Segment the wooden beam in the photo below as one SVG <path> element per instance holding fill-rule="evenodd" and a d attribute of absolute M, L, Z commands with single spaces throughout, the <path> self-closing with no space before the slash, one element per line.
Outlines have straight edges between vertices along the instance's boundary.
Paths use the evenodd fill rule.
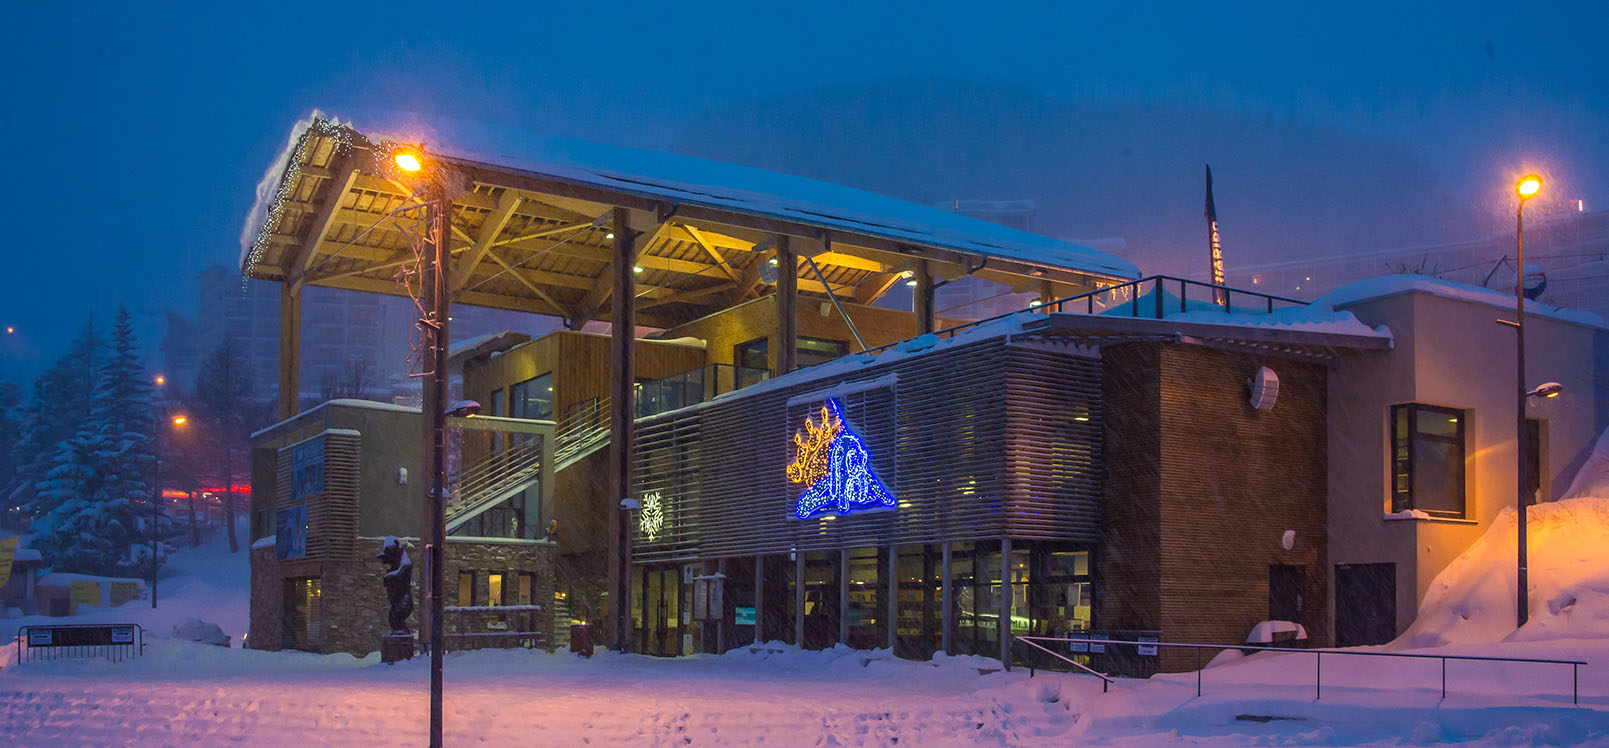
<path fill-rule="evenodd" d="M 300 357 L 301 323 L 301 287 L 288 282 L 281 283 L 281 293 L 279 343 L 278 411 L 280 421 L 299 414 Z"/>
<path fill-rule="evenodd" d="M 494 242 L 512 217 L 521 200 L 517 190 L 505 190 L 500 198 L 496 209 L 488 214 L 473 238 L 471 248 L 456 263 L 453 272 L 452 290 L 456 293 L 462 291 L 468 280 L 487 254 Z"/>
<path fill-rule="evenodd" d="M 633 485 L 634 409 L 635 280 L 632 263 L 648 244 L 634 235 L 626 208 L 615 207 L 612 222 L 614 239 L 610 277 L 612 292 L 610 394 L 611 436 L 608 455 L 609 467 L 607 479 L 610 490 L 605 498 L 611 540 L 607 566 L 609 585 L 610 621 L 615 646 L 620 653 L 629 651 L 632 634 L 630 627 L 630 575 L 631 569 L 630 514 L 623 500 L 631 496 Z"/>
<path fill-rule="evenodd" d="M 314 215 L 311 227 L 308 234 L 301 243 L 294 261 L 287 264 L 289 281 L 294 288 L 300 288 L 318 253 L 317 249 L 336 221 L 340 206 L 358 173 L 355 159 L 343 158 L 337 175 L 331 178 L 326 186 L 325 196 Z"/>
<path fill-rule="evenodd" d="M 721 253 L 697 228 L 690 226 L 679 227 L 716 262 L 723 271 L 734 283 L 738 282 L 740 277 L 738 271 L 730 266 Z"/>
<path fill-rule="evenodd" d="M 488 250 L 487 254 L 519 282 L 534 294 L 555 308 L 563 311 L 563 316 L 571 316 L 570 310 L 547 293 L 542 287 L 530 280 L 496 253 Z"/>
<path fill-rule="evenodd" d="M 785 235 L 779 235 L 776 244 L 776 254 L 779 270 L 776 290 L 777 328 L 772 357 L 773 376 L 779 376 L 792 371 L 796 367 L 797 338 L 798 260 L 793 251 L 791 238 Z"/>
<path fill-rule="evenodd" d="M 876 273 L 883 273 L 888 272 L 888 266 L 878 261 L 838 251 L 829 251 L 814 255 L 811 258 L 819 265 L 827 265 L 868 271 Z"/>
<path fill-rule="evenodd" d="M 934 332 L 935 327 L 933 278 L 927 261 L 918 261 L 915 273 L 917 285 L 914 289 L 913 311 L 916 317 L 917 334 L 922 335 Z"/>
<path fill-rule="evenodd" d="M 895 272 L 884 275 L 873 276 L 863 281 L 856 286 L 855 295 L 856 302 L 863 305 L 871 305 L 881 298 L 897 284 L 905 280 L 903 273 Z"/>
<path fill-rule="evenodd" d="M 754 259 L 742 272 L 737 287 L 728 298 L 725 305 L 729 307 L 742 302 L 758 289 L 761 284 L 759 275 L 760 269 L 774 257 L 775 236 L 756 246 Z"/>
<path fill-rule="evenodd" d="M 557 234 L 578 231 L 596 225 L 594 221 L 585 221 L 574 223 L 569 223 L 529 232 L 516 236 L 494 241 L 491 246 L 496 247 L 514 244 L 534 239 L 543 238 Z"/>
<path fill-rule="evenodd" d="M 641 262 L 649 246 L 664 237 L 670 223 L 667 221 L 659 223 L 651 233 L 639 235 L 630 226 L 616 223 L 611 224 L 617 245 L 622 235 L 632 234 L 635 246 L 631 264 L 625 268 L 625 272 L 635 275 L 632 269 Z M 598 276 L 579 306 L 577 312 L 590 320 L 610 297 L 615 285 L 612 272 L 603 272 Z M 618 223 L 628 212 L 618 208 L 614 213 L 614 220 Z M 619 261 L 620 256 L 616 254 L 613 261 Z"/>

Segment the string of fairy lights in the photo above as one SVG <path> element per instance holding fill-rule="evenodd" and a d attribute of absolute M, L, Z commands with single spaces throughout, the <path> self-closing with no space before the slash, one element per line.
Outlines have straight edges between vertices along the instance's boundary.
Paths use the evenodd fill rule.
<path fill-rule="evenodd" d="M 286 170 L 282 175 L 274 196 L 267 209 L 265 217 L 251 249 L 248 253 L 241 284 L 255 275 L 256 269 L 273 238 L 277 233 L 285 214 L 285 204 L 292 201 L 300 181 L 301 173 L 308 160 L 308 147 L 322 138 L 331 142 L 337 153 L 342 156 L 351 155 L 354 133 L 350 128 L 324 118 L 314 120 L 300 137 L 288 160 Z"/>

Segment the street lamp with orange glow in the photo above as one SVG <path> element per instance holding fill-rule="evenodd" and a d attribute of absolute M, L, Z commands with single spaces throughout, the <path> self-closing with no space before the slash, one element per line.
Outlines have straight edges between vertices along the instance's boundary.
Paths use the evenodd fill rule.
<path fill-rule="evenodd" d="M 445 439 L 447 391 L 449 299 L 448 290 L 448 214 L 450 204 L 440 168 L 426 159 L 419 149 L 401 145 L 391 151 L 391 162 L 405 180 L 422 180 L 427 193 L 426 205 L 431 206 L 430 222 L 432 241 L 429 282 L 423 292 L 432 295 L 428 314 L 417 322 L 430 340 L 430 371 L 422 401 L 431 418 L 430 491 L 427 500 L 431 529 L 426 551 L 427 564 L 426 599 L 429 621 L 431 698 L 429 747 L 442 747 L 443 703 L 445 492 Z"/>
<path fill-rule="evenodd" d="M 157 606 L 157 596 L 158 550 L 160 534 L 158 526 L 160 520 L 163 497 L 160 478 L 161 472 L 161 456 L 162 436 L 168 430 L 160 424 L 153 435 L 153 493 L 151 525 L 149 530 L 151 549 L 151 605 L 154 610 Z M 188 416 L 181 414 L 176 414 L 168 418 L 168 424 L 177 429 L 183 428 L 188 422 Z"/>
<path fill-rule="evenodd" d="M 1542 180 L 1539 175 L 1531 174 L 1523 177 L 1516 183 L 1517 207 L 1516 237 L 1517 247 L 1515 292 L 1516 296 L 1517 372 L 1516 434 L 1517 474 L 1516 508 L 1517 512 L 1517 628 L 1525 625 L 1528 619 L 1528 485 L 1526 443 L 1526 406 L 1533 393 L 1526 385 L 1524 308 L 1525 304 L 1525 267 L 1523 249 L 1523 210 L 1525 203 L 1540 192 Z M 1554 382 L 1534 390 L 1534 395 L 1551 398 L 1562 392 L 1562 386 Z"/>

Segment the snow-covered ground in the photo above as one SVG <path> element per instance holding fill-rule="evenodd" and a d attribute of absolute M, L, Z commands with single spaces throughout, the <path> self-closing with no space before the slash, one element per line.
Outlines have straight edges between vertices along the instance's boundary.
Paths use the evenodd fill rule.
<path fill-rule="evenodd" d="M 959 656 L 923 663 L 896 660 L 884 652 L 803 652 L 782 647 L 672 660 L 603 653 L 592 659 L 527 651 L 454 652 L 447 660 L 446 736 L 448 745 L 636 746 L 854 746 L 1449 745 L 1609 745 L 1609 627 L 1599 613 L 1599 590 L 1609 590 L 1609 569 L 1591 553 L 1609 540 L 1609 499 L 1578 498 L 1533 508 L 1533 624 L 1517 634 L 1498 623 L 1513 610 L 1501 576 L 1512 558 L 1512 518 L 1499 522 L 1439 579 L 1415 627 L 1384 651 L 1581 659 L 1580 706 L 1571 705 L 1571 669 L 1553 664 L 1448 663 L 1448 695 L 1440 697 L 1440 661 L 1325 656 L 1322 699 L 1314 696 L 1315 655 L 1301 652 L 1222 656 L 1202 673 L 1203 695 L 1197 698 L 1195 673 L 1117 681 L 1106 694 L 1092 677 L 1057 673 L 1000 672 L 992 660 Z M 9 646 L 0 659 L 0 746 L 174 745 L 335 746 L 423 745 L 428 720 L 428 663 L 424 658 L 389 667 L 370 659 L 227 649 L 163 638 L 175 622 L 194 616 L 218 622 L 237 644 L 245 623 L 246 554 L 225 554 L 220 542 L 175 556 L 158 611 L 140 603 L 79 618 L 141 622 L 154 632 L 145 657 L 128 662 L 76 661 L 14 665 Z"/>

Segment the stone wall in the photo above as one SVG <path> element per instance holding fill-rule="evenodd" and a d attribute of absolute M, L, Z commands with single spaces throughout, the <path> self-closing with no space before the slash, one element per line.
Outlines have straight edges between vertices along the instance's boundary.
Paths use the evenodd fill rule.
<path fill-rule="evenodd" d="M 272 547 L 252 550 L 250 648 L 276 650 L 282 648 L 284 579 L 293 576 L 319 575 L 322 592 L 320 602 L 322 649 L 324 653 L 346 652 L 359 657 L 378 650 L 381 636 L 388 632 L 388 604 L 382 582 L 386 567 L 378 556 L 383 538 L 356 538 L 354 552 L 346 558 L 318 563 L 315 571 L 278 563 Z M 552 611 L 556 573 L 556 547 L 547 541 L 450 540 L 446 548 L 444 593 L 447 606 L 458 602 L 458 571 L 475 570 L 480 602 L 485 600 L 487 572 L 503 573 L 507 584 L 516 585 L 519 573 L 533 573 L 532 603 L 543 606 L 541 613 L 521 622 L 542 633 L 542 641 L 550 645 L 554 640 Z M 414 611 L 409 620 L 410 629 L 419 638 L 421 614 L 426 602 L 423 595 L 425 552 L 418 539 L 404 539 L 414 571 Z M 483 630 L 491 615 L 447 616 L 447 630 Z"/>

